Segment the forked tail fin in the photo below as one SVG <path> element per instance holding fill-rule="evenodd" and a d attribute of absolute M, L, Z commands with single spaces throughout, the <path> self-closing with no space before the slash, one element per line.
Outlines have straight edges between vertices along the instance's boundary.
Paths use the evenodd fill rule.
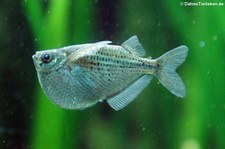
<path fill-rule="evenodd" d="M 188 48 L 185 46 L 180 46 L 166 53 L 160 57 L 156 59 L 157 63 L 159 64 L 159 68 L 156 74 L 156 75 L 158 78 L 160 83 L 165 87 L 172 93 L 177 96 L 180 97 L 184 98 L 186 95 L 186 89 L 184 84 L 182 80 L 179 75 L 175 71 L 177 67 L 181 65 L 185 60 L 188 52 Z"/>

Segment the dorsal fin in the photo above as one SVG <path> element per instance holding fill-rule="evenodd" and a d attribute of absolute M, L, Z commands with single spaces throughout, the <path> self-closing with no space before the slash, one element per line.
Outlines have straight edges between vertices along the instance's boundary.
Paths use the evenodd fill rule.
<path fill-rule="evenodd" d="M 110 106 L 111 107 L 117 111 L 125 107 L 126 106 L 136 98 L 150 82 L 152 78 L 152 75 L 144 75 L 132 84 L 125 89 L 125 90 L 114 96 L 108 99 L 107 101 Z"/>
<path fill-rule="evenodd" d="M 145 51 L 144 49 L 138 40 L 137 36 L 132 36 L 132 37 L 125 41 L 121 46 L 130 52 L 136 55 L 141 57 L 145 56 Z"/>

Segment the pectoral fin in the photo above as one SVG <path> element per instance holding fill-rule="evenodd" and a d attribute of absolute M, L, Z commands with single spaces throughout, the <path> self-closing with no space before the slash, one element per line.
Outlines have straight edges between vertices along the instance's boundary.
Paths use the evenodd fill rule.
<path fill-rule="evenodd" d="M 69 55 L 66 61 L 67 65 L 71 65 L 75 62 L 73 61 L 76 61 L 78 57 L 80 57 L 82 52 L 90 50 L 92 50 L 94 46 L 95 47 L 100 48 L 113 42 L 109 41 L 100 41 L 100 42 L 88 44 L 82 45 L 80 45 L 80 48 Z"/>
<path fill-rule="evenodd" d="M 144 75 L 132 84 L 126 88 L 126 89 L 112 97 L 107 100 L 107 101 L 110 106 L 111 107 L 117 111 L 125 107 L 126 106 L 136 98 L 150 82 L 152 78 L 152 75 Z"/>

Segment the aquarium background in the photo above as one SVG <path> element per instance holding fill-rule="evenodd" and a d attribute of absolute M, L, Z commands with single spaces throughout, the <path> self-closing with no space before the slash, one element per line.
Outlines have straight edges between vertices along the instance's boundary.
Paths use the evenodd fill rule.
<path fill-rule="evenodd" d="M 0 148 L 37 149 L 47 148 L 52 149 L 104 149 L 108 148 L 147 149 L 225 149 L 225 48 L 225 1 L 221 0 L 201 1 L 202 2 L 222 2 L 224 6 L 183 6 L 185 1 L 177 0 L 171 1 L 135 0 L 16 0 L 0 0 L 0 101 Z M 136 100 L 120 111 L 116 112 L 105 103 L 99 103 L 92 107 L 81 111 L 62 109 L 50 102 L 43 92 L 38 82 L 36 73 L 31 57 L 36 51 L 41 50 L 57 48 L 69 45 L 107 40 L 112 40 L 114 44 L 121 44 L 133 35 L 137 35 L 143 46 L 146 50 L 147 56 L 158 57 L 167 51 L 181 45 L 188 45 L 189 53 L 185 62 L 177 71 L 181 76 L 187 88 L 187 95 L 185 99 L 177 98 L 161 85 L 155 77 L 151 83 Z M 199 2 L 194 0 L 190 2 Z"/>

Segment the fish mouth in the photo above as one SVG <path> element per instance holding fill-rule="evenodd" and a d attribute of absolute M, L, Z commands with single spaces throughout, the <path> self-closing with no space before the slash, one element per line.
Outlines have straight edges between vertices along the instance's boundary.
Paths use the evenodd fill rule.
<path fill-rule="evenodd" d="M 32 59 L 36 61 L 37 60 L 37 56 L 36 55 L 32 55 Z"/>
<path fill-rule="evenodd" d="M 36 55 L 32 55 L 33 62 L 34 64 L 38 64 L 38 59 Z"/>
<path fill-rule="evenodd" d="M 39 63 L 38 58 L 36 54 L 32 55 L 33 62 L 36 68 L 39 68 L 40 66 L 40 61 Z"/>

